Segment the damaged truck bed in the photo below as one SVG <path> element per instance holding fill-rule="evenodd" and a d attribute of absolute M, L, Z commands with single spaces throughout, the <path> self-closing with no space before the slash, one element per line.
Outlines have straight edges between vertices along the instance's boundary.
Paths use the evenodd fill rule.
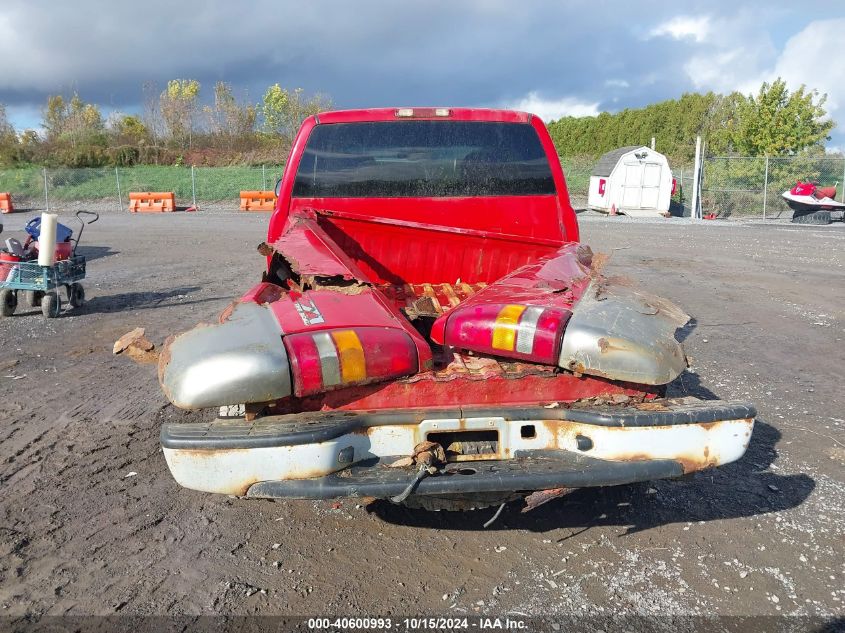
<path fill-rule="evenodd" d="M 259 497 L 328 498 L 351 496 L 378 497 L 434 509 L 477 507 L 547 490 L 547 497 L 569 488 L 610 485 L 677 476 L 734 461 L 746 451 L 756 414 L 749 403 L 664 398 L 665 386 L 686 369 L 686 358 L 674 334 L 689 318 L 672 303 L 640 291 L 632 283 L 602 275 L 601 259 L 580 243 L 561 168 L 544 126 L 536 117 L 502 110 L 402 109 L 327 113 L 306 120 L 291 151 L 266 240 L 258 249 L 268 260 L 263 280 L 222 313 L 218 324 L 203 324 L 167 341 L 158 374 L 166 396 L 184 409 L 219 408 L 226 414 L 212 423 L 164 425 L 160 437 L 169 468 L 179 483 L 196 490 Z"/>

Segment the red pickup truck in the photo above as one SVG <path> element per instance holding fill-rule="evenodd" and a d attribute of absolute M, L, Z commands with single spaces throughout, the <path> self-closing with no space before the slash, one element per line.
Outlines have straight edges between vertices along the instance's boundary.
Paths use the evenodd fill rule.
<path fill-rule="evenodd" d="M 602 274 L 600 258 L 579 242 L 578 226 L 556 151 L 541 119 L 522 112 L 458 108 L 401 108 L 329 112 L 305 119 L 290 152 L 262 253 L 268 260 L 262 281 L 224 311 L 218 324 L 204 324 L 168 340 L 158 368 L 162 389 L 173 404 L 184 409 L 220 408 L 222 416 L 211 422 L 163 425 L 160 438 L 169 468 L 179 484 L 196 490 L 254 497 L 320 498 L 373 497 L 434 509 L 481 507 L 531 495 L 544 499 L 569 489 L 674 477 L 736 460 L 746 451 L 756 414 L 750 403 L 664 398 L 665 386 L 687 368 L 686 358 L 673 333 L 689 319 L 677 306 Z"/>

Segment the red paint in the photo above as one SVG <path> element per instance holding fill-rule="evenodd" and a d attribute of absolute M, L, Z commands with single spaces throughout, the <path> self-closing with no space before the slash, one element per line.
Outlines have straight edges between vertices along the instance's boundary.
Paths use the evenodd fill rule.
<path fill-rule="evenodd" d="M 285 336 L 303 332 L 315 332 L 343 328 L 357 328 L 371 326 L 395 329 L 405 333 L 415 345 L 419 362 L 418 370 L 422 371 L 430 367 L 432 354 L 427 342 L 387 298 L 380 292 L 372 288 L 364 288 L 355 294 L 324 289 L 308 290 L 302 293 L 291 293 L 270 304 L 270 308 L 276 317 Z"/>
<path fill-rule="evenodd" d="M 553 365 L 557 365 L 561 340 L 574 303 L 581 295 L 589 282 L 588 262 L 581 262 L 577 244 L 568 244 L 555 254 L 519 268 L 478 292 L 451 311 L 438 318 L 432 329 L 431 338 L 437 343 L 459 349 Z M 517 350 L 498 349 L 493 346 L 493 338 L 498 316 L 505 305 L 536 306 L 544 309 L 537 324 L 531 353 L 521 353 Z"/>
<path fill-rule="evenodd" d="M 600 178 L 598 184 L 598 194 L 602 196 L 606 195 L 605 194 L 606 186 L 606 179 L 602 178 Z M 674 183 L 673 185 L 673 194 L 674 192 Z"/>
<path fill-rule="evenodd" d="M 283 253 L 294 271 L 301 276 L 339 277 L 345 280 L 365 280 L 366 276 L 347 255 L 317 223 L 315 214 L 306 209 L 298 212 L 286 231 L 273 245 L 276 250 Z"/>
<path fill-rule="evenodd" d="M 395 381 L 339 390 L 304 398 L 294 398 L 277 403 L 278 413 L 326 410 L 357 410 L 403 409 L 430 410 L 445 408 L 488 406 L 497 408 L 511 406 L 574 402 L 581 399 L 618 394 L 639 397 L 659 394 L 659 388 L 610 381 L 587 376 L 579 377 L 569 374 L 557 374 L 552 372 L 507 374 L 499 371 L 488 374 L 472 375 L 453 374 L 445 378 L 441 372 L 428 372 Z"/>
<path fill-rule="evenodd" d="M 280 299 L 284 293 L 284 289 L 277 285 L 265 282 L 255 286 L 242 296 L 240 302 L 253 302 L 259 304 L 271 303 Z"/>
<path fill-rule="evenodd" d="M 675 178 L 672 179 L 672 184 L 671 191 L 670 195 L 674 195 L 676 190 L 677 182 Z"/>
<path fill-rule="evenodd" d="M 558 245 L 579 240 L 577 220 L 570 203 L 564 176 L 555 148 L 543 123 L 538 117 L 511 111 L 457 108 L 451 109 L 448 120 L 508 122 L 530 124 L 536 132 L 549 161 L 557 194 L 552 196 L 500 196 L 469 198 L 401 198 L 379 199 L 347 198 L 291 198 L 295 177 L 309 135 L 316 125 L 353 122 L 398 121 L 395 108 L 330 112 L 307 118 L 303 123 L 292 146 L 281 183 L 279 199 L 268 229 L 268 243 L 274 243 L 282 234 L 294 210 L 307 208 L 356 213 L 376 218 L 399 220 L 459 228 L 473 229 L 492 234 L 509 234 L 517 237 L 546 239 Z M 376 230 L 365 224 L 350 235 L 351 239 L 369 238 Z M 420 280 L 425 272 L 419 269 L 415 277 Z M 409 242 L 418 236 L 409 234 Z M 429 117 L 436 120 L 444 117 Z"/>
<path fill-rule="evenodd" d="M 326 231 L 354 260 L 370 279 L 377 283 L 453 283 L 458 279 L 467 283 L 492 282 L 515 268 L 556 250 L 560 244 L 541 237 L 531 238 L 477 230 L 449 230 L 448 224 L 400 223 L 385 222 L 381 219 L 359 219 L 351 215 L 335 214 L 320 220 Z M 451 213 L 457 220 L 464 212 L 457 200 Z M 470 209 L 479 203 L 479 199 L 464 199 Z M 378 211 L 382 206 L 380 200 L 367 200 L 373 202 L 373 210 Z M 530 210 L 530 203 L 526 202 L 523 210 Z M 478 213 L 483 214 L 483 208 L 478 208 Z M 385 201 L 384 208 L 390 207 Z"/>
<path fill-rule="evenodd" d="M 283 284 L 260 283 L 241 299 L 267 305 L 278 321 L 291 364 L 295 396 L 276 403 L 277 411 L 503 406 L 574 401 L 600 395 L 639 395 L 656 393 L 660 390 L 564 373 L 556 365 L 562 335 L 573 306 L 590 281 L 589 253 L 579 249 L 577 223 L 555 148 L 540 118 L 520 112 L 451 108 L 448 117 L 437 117 L 433 109 L 415 109 L 414 118 L 523 123 L 533 126 L 549 161 L 556 194 L 536 195 L 438 198 L 292 198 L 294 181 L 309 135 L 316 126 L 351 122 L 400 121 L 395 108 L 324 113 L 305 120 L 294 140 L 268 231 L 268 241 L 293 273 Z M 367 384 L 341 385 L 327 392 L 315 334 L 353 328 L 364 352 Z M 542 306 L 530 355 L 491 349 L 493 324 L 503 305 Z M 413 305 L 424 293 L 437 308 L 429 340 L 447 346 L 436 360 L 429 341 L 420 333 L 433 316 L 423 309 L 424 320 L 413 322 L 399 310 Z M 478 356 L 450 352 L 451 347 L 481 352 Z"/>

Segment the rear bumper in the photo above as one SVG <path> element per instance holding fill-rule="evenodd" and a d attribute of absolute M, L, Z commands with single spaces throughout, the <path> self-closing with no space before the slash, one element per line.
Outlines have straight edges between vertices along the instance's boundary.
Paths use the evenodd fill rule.
<path fill-rule="evenodd" d="M 335 412 L 262 418 L 252 423 L 218 420 L 210 423 L 163 425 L 160 442 L 172 474 L 182 486 L 202 491 L 262 497 L 325 498 L 365 496 L 386 497 L 400 493 L 414 476 L 414 469 L 387 467 L 433 433 L 487 432 L 496 434 L 495 453 L 484 455 L 461 455 L 440 474 L 423 480 L 414 494 L 530 491 L 564 487 L 604 486 L 674 477 L 737 460 L 748 447 L 756 411 L 746 403 L 684 399 L 659 401 L 644 405 L 579 408 L 526 408 L 509 410 L 397 411 L 370 413 Z"/>
<path fill-rule="evenodd" d="M 595 459 L 569 452 L 529 451 L 514 459 L 465 463 L 451 463 L 436 476 L 423 479 L 415 489 L 414 495 L 470 494 L 475 493 L 529 491 L 614 485 L 681 476 L 684 472 L 681 463 L 671 460 L 657 460 L 618 462 Z M 353 466 L 340 472 L 313 479 L 259 482 L 248 489 L 247 496 L 258 497 L 309 499 L 327 499 L 343 497 L 365 497 L 386 498 L 401 494 L 415 475 L 407 469 L 396 469 L 374 462 Z"/>

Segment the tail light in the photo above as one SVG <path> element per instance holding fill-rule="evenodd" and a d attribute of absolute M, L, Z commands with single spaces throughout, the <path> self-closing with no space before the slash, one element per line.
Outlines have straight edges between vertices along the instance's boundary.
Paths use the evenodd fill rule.
<path fill-rule="evenodd" d="M 300 397 L 326 391 L 387 380 L 413 374 L 419 370 L 416 349 L 410 337 L 401 330 L 383 327 L 360 327 L 352 329 L 335 329 L 285 336 L 283 340 L 288 353 L 294 384 L 294 394 Z"/>
<path fill-rule="evenodd" d="M 556 308 L 510 304 L 485 304 L 462 309 L 457 307 L 449 318 L 444 330 L 444 344 L 455 348 L 557 366 L 560 345 L 564 329 L 570 312 Z"/>

